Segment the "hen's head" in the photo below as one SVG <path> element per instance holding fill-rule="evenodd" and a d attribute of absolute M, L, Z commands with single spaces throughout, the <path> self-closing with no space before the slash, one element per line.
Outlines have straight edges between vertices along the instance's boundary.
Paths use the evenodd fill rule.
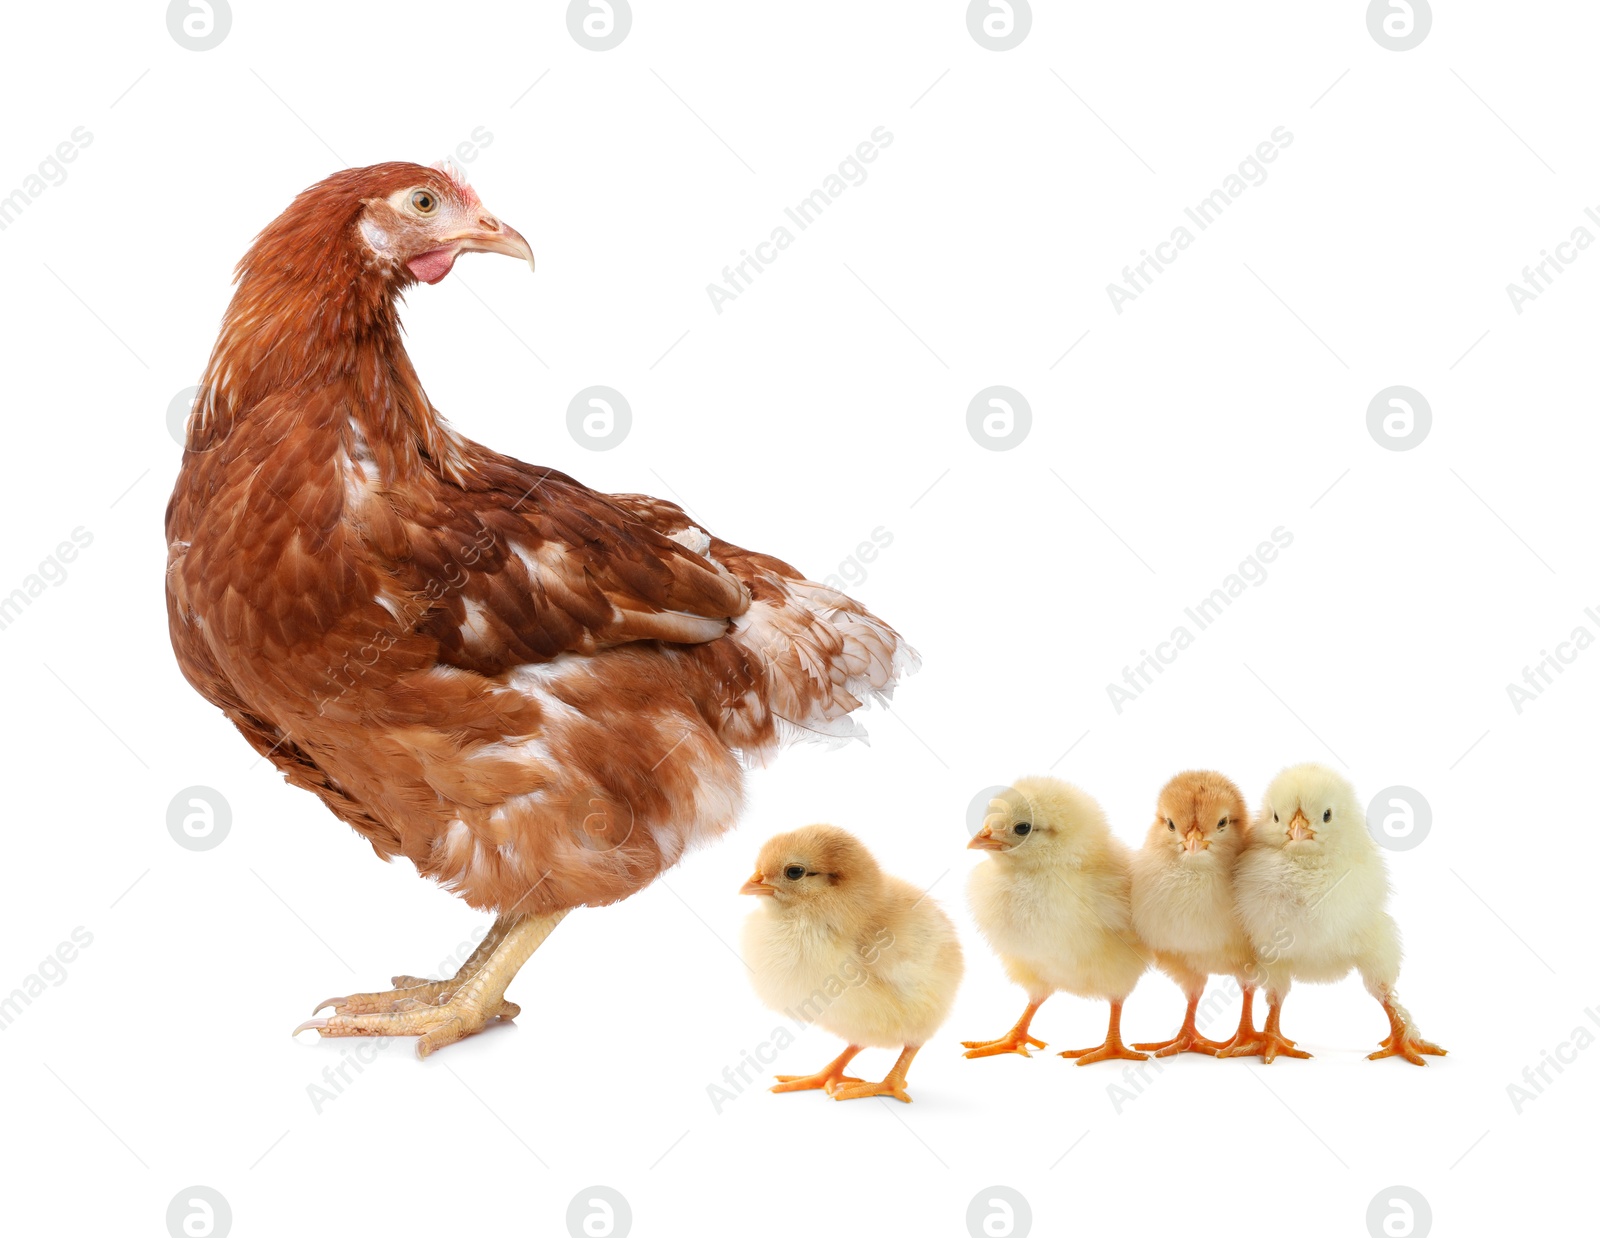
<path fill-rule="evenodd" d="M 1367 846 L 1370 840 L 1366 830 L 1365 815 L 1352 784 L 1336 771 L 1311 762 L 1284 769 L 1269 785 L 1254 830 L 1260 844 L 1285 848 L 1291 854 L 1314 854 L 1325 850 Z"/>
<path fill-rule="evenodd" d="M 1172 778 L 1158 796 L 1157 814 L 1146 839 L 1145 848 L 1166 853 L 1184 862 L 1231 861 L 1246 841 L 1249 822 L 1248 806 L 1235 783 L 1215 771 L 1187 771 Z"/>
<path fill-rule="evenodd" d="M 837 920 L 871 900 L 882 880 L 881 868 L 866 847 L 848 831 L 829 825 L 812 825 L 771 838 L 760 850 L 755 871 L 739 892 L 764 896 L 779 914 L 809 915 Z"/>
<path fill-rule="evenodd" d="M 256 275 L 290 284 L 301 280 L 339 284 L 352 278 L 378 282 L 391 293 L 418 281 L 433 284 L 443 279 L 462 252 L 495 252 L 534 261 L 528 241 L 486 209 L 458 169 L 445 163 L 427 167 L 402 161 L 340 171 L 302 192 L 260 235 L 240 264 L 241 279 Z"/>

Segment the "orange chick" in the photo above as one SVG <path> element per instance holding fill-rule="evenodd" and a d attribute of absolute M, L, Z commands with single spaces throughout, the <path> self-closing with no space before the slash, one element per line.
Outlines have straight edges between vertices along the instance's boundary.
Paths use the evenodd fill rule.
<path fill-rule="evenodd" d="M 1256 965 L 1254 950 L 1234 913 L 1233 871 L 1238 857 L 1250 838 L 1249 808 L 1234 782 L 1214 771 L 1187 771 L 1172 778 L 1159 793 L 1155 817 L 1142 848 L 1132 858 L 1131 906 L 1134 928 L 1153 953 L 1157 967 L 1179 985 L 1188 1000 L 1183 1024 L 1173 1039 L 1134 1046 L 1162 1057 L 1187 1052 L 1214 1055 L 1224 1048 L 1257 1044 L 1252 1015 Z M 1231 1041 L 1221 1042 L 1202 1037 L 1196 1026 L 1197 1010 L 1210 974 L 1234 975 L 1243 993 L 1240 1023 Z"/>

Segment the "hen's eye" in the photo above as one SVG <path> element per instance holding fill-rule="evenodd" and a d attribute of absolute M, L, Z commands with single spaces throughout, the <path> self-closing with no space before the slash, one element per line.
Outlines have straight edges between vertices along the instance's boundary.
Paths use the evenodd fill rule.
<path fill-rule="evenodd" d="M 797 881 L 805 875 L 805 870 L 803 866 L 799 865 L 790 865 L 785 868 L 784 875 L 789 881 Z"/>
<path fill-rule="evenodd" d="M 1025 836 L 1031 832 L 1031 824 L 1024 822 L 1019 822 L 1014 825 L 1014 833 L 1019 836 Z"/>
<path fill-rule="evenodd" d="M 1171 819 L 1167 819 L 1166 824 L 1168 825 L 1169 831 L 1175 831 L 1175 824 Z"/>
<path fill-rule="evenodd" d="M 1331 821 L 1331 808 L 1327 809 L 1326 808 L 1322 819 L 1325 824 Z"/>
<path fill-rule="evenodd" d="M 432 192 L 424 189 L 413 190 L 410 200 L 411 206 L 420 214 L 426 216 L 436 212 L 438 205 L 438 200 Z"/>

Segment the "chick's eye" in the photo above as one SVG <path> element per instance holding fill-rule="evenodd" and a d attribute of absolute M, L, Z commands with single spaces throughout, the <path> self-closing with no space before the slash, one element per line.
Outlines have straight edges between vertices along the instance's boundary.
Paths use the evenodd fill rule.
<path fill-rule="evenodd" d="M 1166 823 L 1168 827 L 1169 831 L 1175 831 L 1175 824 L 1171 819 L 1167 819 Z"/>
<path fill-rule="evenodd" d="M 1227 817 L 1223 817 L 1218 822 L 1216 828 L 1219 832 L 1223 831 L 1226 827 L 1229 819 Z"/>
<path fill-rule="evenodd" d="M 1325 824 L 1331 821 L 1331 808 L 1325 809 L 1322 820 Z"/>
<path fill-rule="evenodd" d="M 417 189 L 411 194 L 410 201 L 411 206 L 420 214 L 426 216 L 436 212 L 438 205 L 438 200 L 432 192 L 424 189 Z"/>
<path fill-rule="evenodd" d="M 1273 819 L 1275 823 L 1279 822 L 1279 814 L 1275 811 L 1273 815 Z"/>
<path fill-rule="evenodd" d="M 805 875 L 805 869 L 800 865 L 790 865 L 785 868 L 784 875 L 789 881 L 797 881 Z"/>
<path fill-rule="evenodd" d="M 1019 822 L 1014 825 L 1014 833 L 1019 836 L 1025 836 L 1031 832 L 1031 824 L 1024 822 Z"/>

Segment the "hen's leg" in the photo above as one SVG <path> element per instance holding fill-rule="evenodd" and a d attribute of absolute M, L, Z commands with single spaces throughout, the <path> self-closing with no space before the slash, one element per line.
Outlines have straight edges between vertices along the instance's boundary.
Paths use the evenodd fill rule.
<path fill-rule="evenodd" d="M 471 975 L 448 983 L 457 985 L 438 1005 L 406 997 L 407 989 L 397 990 L 396 1004 L 417 1000 L 417 1005 L 395 1010 L 341 1013 L 303 1023 L 294 1031 L 315 1030 L 322 1036 L 418 1036 L 417 1052 L 420 1057 L 479 1031 L 508 1007 L 514 1014 L 518 1008 L 504 1001 L 504 991 L 520 968 L 567 913 L 563 911 L 503 921 L 503 931 Z"/>
<path fill-rule="evenodd" d="M 507 917 L 499 917 L 476 948 L 450 980 L 434 981 L 408 975 L 397 975 L 390 978 L 394 988 L 388 991 L 361 993 L 326 999 L 313 1008 L 313 1016 L 331 1006 L 337 1014 L 378 1013 L 397 1012 L 425 1005 L 436 1005 L 447 999 L 480 969 L 506 934 L 510 923 Z M 512 1003 L 505 1003 L 512 1011 L 500 1017 L 511 1018 L 519 1011 Z"/>
<path fill-rule="evenodd" d="M 911 1098 L 904 1088 L 906 1076 L 910 1063 L 921 1046 L 904 1046 L 897 1061 L 882 1081 L 875 1083 L 857 1082 L 853 1084 L 834 1088 L 831 1094 L 835 1100 L 842 1100 L 878 1096 L 889 1096 L 910 1104 Z"/>
<path fill-rule="evenodd" d="M 1148 1060 L 1148 1055 L 1129 1048 L 1122 1042 L 1120 1034 L 1121 1000 L 1111 1001 L 1107 1035 L 1102 1045 L 1093 1048 L 1062 1051 L 1060 1056 L 1076 1059 L 1079 1066 L 1112 1059 Z"/>
<path fill-rule="evenodd" d="M 1027 1045 L 1043 1049 L 1046 1043 L 1028 1035 L 1032 1017 L 1047 998 L 1047 994 L 1037 998 L 1031 998 L 1027 1007 L 1015 1025 L 1001 1038 L 990 1041 L 966 1041 L 961 1043 L 967 1051 L 964 1056 L 968 1058 L 978 1058 L 1006 1053 L 1019 1053 L 1024 1056 L 1029 1056 Z"/>
<path fill-rule="evenodd" d="M 1228 1048 L 1219 1053 L 1219 1057 L 1260 1056 L 1263 1062 L 1270 1064 L 1279 1056 L 1298 1058 L 1311 1058 L 1310 1054 L 1295 1047 L 1295 1042 L 1283 1036 L 1279 1024 L 1284 994 L 1268 991 L 1269 1011 L 1262 1031 L 1253 1043 Z"/>
<path fill-rule="evenodd" d="M 1198 990 L 1188 994 L 1186 1012 L 1183 1023 L 1175 1037 L 1163 1042 L 1136 1043 L 1133 1047 L 1138 1050 L 1154 1050 L 1156 1057 L 1170 1056 L 1185 1052 L 1191 1052 L 1215 1056 L 1224 1044 L 1206 1038 L 1199 1034 L 1196 1025 L 1197 1008 L 1204 990 Z"/>
<path fill-rule="evenodd" d="M 769 1090 L 776 1093 L 821 1089 L 831 1093 L 842 1083 L 856 1084 L 863 1082 L 858 1078 L 844 1075 L 843 1071 L 852 1059 L 862 1051 L 862 1045 L 849 1045 L 840 1055 L 820 1071 L 808 1076 L 780 1075 L 775 1077 L 779 1082 Z"/>
<path fill-rule="evenodd" d="M 1390 1036 L 1380 1042 L 1381 1049 L 1368 1055 L 1369 1061 L 1394 1056 L 1401 1056 L 1413 1064 L 1421 1066 L 1426 1065 L 1422 1055 L 1445 1056 L 1447 1051 L 1419 1037 L 1407 1013 L 1394 998 L 1392 991 L 1386 989 L 1378 996 L 1390 1023 Z"/>

